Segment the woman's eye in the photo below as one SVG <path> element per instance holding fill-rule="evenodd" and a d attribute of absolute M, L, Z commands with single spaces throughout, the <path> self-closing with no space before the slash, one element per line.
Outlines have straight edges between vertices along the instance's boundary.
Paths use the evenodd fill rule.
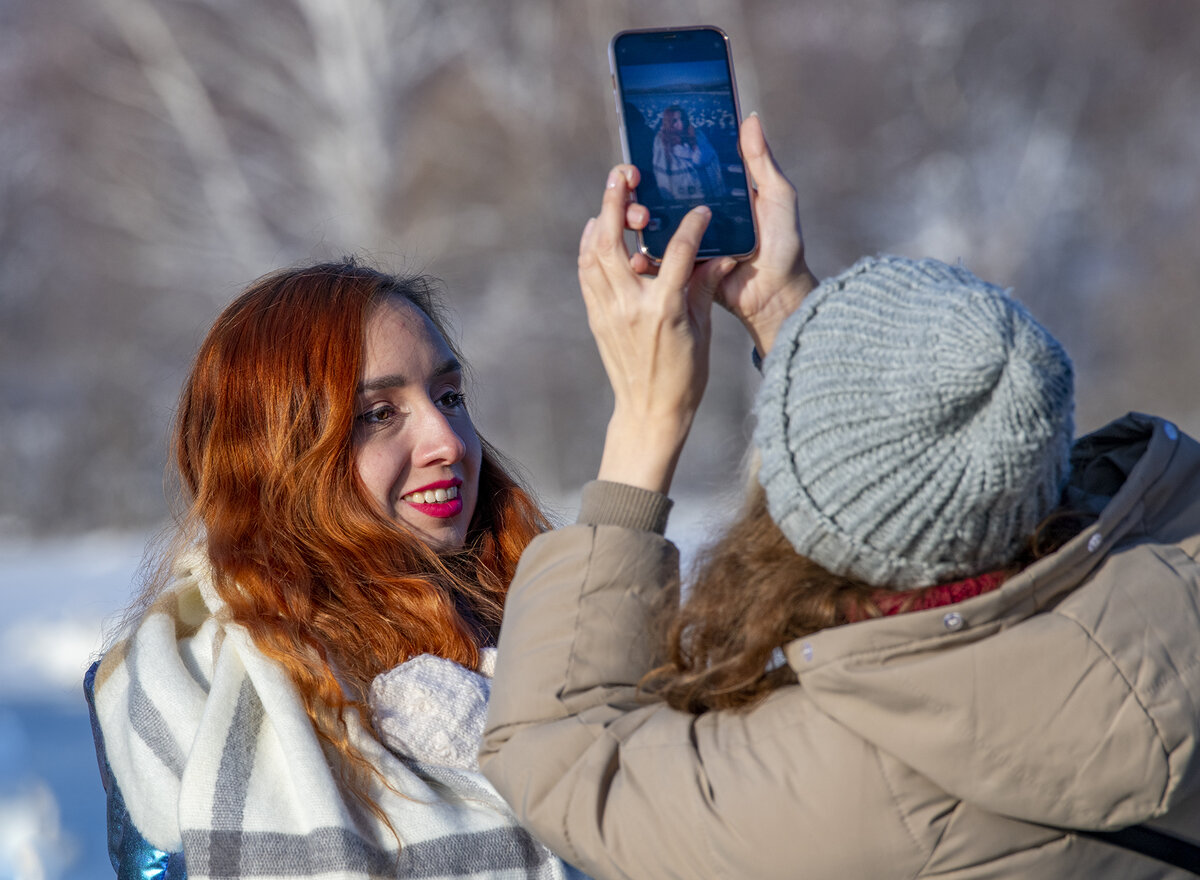
<path fill-rule="evenodd" d="M 395 411 L 393 407 L 389 406 L 378 406 L 360 414 L 356 419 L 362 424 L 370 426 L 376 426 L 384 424 L 394 417 Z"/>
<path fill-rule="evenodd" d="M 438 399 L 439 405 L 447 409 L 453 409 L 465 406 L 466 402 L 466 398 L 464 393 L 460 391 L 448 391 Z"/>

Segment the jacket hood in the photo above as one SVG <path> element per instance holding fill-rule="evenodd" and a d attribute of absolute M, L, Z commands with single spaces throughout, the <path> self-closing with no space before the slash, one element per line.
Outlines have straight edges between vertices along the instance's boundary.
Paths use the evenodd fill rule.
<path fill-rule="evenodd" d="M 785 654 L 811 699 L 846 727 L 970 804 L 1021 820 L 1081 829 L 1107 829 L 1147 821 L 1200 790 L 1200 636 L 1200 445 L 1166 421 L 1132 414 L 1075 443 L 1067 504 L 1099 515 L 1097 521 L 1056 553 L 1031 566 L 994 591 L 955 605 L 835 627 L 789 644 Z"/>

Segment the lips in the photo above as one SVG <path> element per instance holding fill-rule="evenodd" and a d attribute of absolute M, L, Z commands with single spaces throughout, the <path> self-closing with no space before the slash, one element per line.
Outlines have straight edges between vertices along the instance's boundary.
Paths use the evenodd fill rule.
<path fill-rule="evenodd" d="M 452 518 L 462 511 L 463 505 L 459 490 L 462 481 L 456 479 L 435 482 L 402 496 L 401 500 L 416 510 L 429 516 L 440 519 Z"/>

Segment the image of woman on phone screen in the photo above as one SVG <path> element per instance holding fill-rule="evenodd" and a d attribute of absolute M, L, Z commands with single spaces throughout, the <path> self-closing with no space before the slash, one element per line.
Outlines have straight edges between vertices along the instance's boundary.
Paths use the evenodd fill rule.
<path fill-rule="evenodd" d="M 645 221 L 646 208 L 627 203 L 637 168 L 618 165 L 580 242 L 579 277 L 591 329 L 612 386 L 614 403 L 596 481 L 584 486 L 577 523 L 539 536 L 526 549 L 508 598 L 481 760 L 483 770 L 532 831 L 572 863 L 602 878 L 1039 878 L 1183 878 L 1200 869 L 1200 445 L 1165 419 L 1131 413 L 1076 441 L 1073 435 L 1074 369 L 1062 346 L 1013 296 L 956 265 L 894 256 L 868 257 L 819 284 L 807 268 L 794 191 L 768 152 L 758 119 L 743 125 L 741 150 L 754 180 L 761 248 L 749 261 L 695 260 L 709 210 L 696 208 L 683 220 L 655 274 L 625 247 L 624 232 Z M 761 361 L 762 381 L 754 401 L 753 471 L 744 505 L 680 587 L 679 553 L 665 535 L 674 470 L 705 389 L 714 300 L 740 318 Z"/>
<path fill-rule="evenodd" d="M 581 876 L 528 835 L 478 770 L 477 755 L 504 597 L 521 551 L 547 524 L 537 505 L 471 423 L 464 362 L 451 343 L 432 279 L 395 276 L 347 260 L 276 272 L 253 283 L 222 312 L 200 347 L 180 397 L 172 458 L 184 501 L 176 535 L 126 625 L 85 679 L 101 771 L 108 798 L 110 855 L 119 877 L 337 877 L 556 878 Z"/>
<path fill-rule="evenodd" d="M 668 198 L 689 203 L 710 202 L 722 197 L 727 193 L 719 157 L 706 136 L 692 123 L 686 110 L 676 104 L 663 109 L 658 131 L 653 144 L 652 163 L 656 184 L 659 192 Z"/>

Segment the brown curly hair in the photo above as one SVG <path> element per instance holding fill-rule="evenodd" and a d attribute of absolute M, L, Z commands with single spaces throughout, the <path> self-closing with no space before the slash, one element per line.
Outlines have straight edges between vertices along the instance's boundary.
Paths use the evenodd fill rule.
<path fill-rule="evenodd" d="M 754 479 L 742 512 L 717 541 L 698 555 L 685 601 L 680 605 L 678 589 L 663 593 L 657 613 L 663 640 L 660 650 L 666 661 L 643 678 L 641 688 L 677 709 L 698 714 L 712 709 L 748 709 L 774 689 L 798 681 L 788 664 L 773 662 L 776 650 L 792 641 L 820 630 L 883 614 L 875 600 L 881 591 L 903 593 L 900 612 L 917 602 L 923 590 L 900 591 L 833 574 L 809 558 L 797 554 L 769 514 L 765 493 Z M 1091 517 L 1061 510 L 1047 518 L 1004 572 L 1009 577 L 1038 559 L 1055 551 L 1086 526 Z"/>

